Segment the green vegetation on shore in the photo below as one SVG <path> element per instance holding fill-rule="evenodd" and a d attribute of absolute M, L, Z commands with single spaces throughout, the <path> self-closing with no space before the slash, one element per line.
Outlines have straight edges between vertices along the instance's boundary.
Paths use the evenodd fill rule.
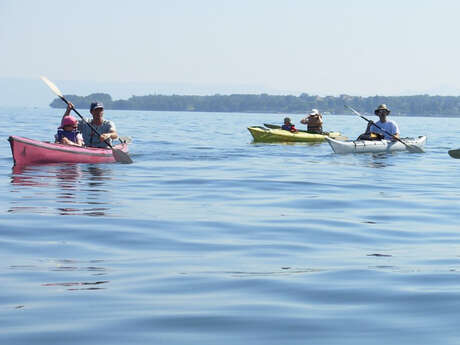
<path fill-rule="evenodd" d="M 377 105 L 386 103 L 392 111 L 392 115 L 460 115 L 460 96 L 433 96 L 425 95 L 403 96 L 378 96 L 366 97 L 342 95 L 338 97 L 330 96 L 323 97 L 310 95 L 304 93 L 299 96 L 285 95 L 287 96 L 262 94 L 257 95 L 249 94 L 216 95 L 208 96 L 157 95 L 133 96 L 126 100 L 113 100 L 109 94 L 101 93 L 95 93 L 85 97 L 73 95 L 64 96 L 78 108 L 89 108 L 90 103 L 97 100 L 103 102 L 106 109 L 129 110 L 178 111 L 222 112 L 275 113 L 305 113 L 314 108 L 334 114 L 343 114 L 348 112 L 343 105 L 347 104 L 363 112 L 372 113 Z M 50 106 L 56 108 L 62 108 L 66 105 L 59 99 L 54 99 Z"/>

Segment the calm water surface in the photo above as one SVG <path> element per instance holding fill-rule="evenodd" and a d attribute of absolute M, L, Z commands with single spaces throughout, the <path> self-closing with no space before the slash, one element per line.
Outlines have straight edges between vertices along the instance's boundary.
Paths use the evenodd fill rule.
<path fill-rule="evenodd" d="M 460 161 L 449 158 L 447 149 L 460 147 L 460 118 L 396 117 L 404 136 L 428 135 L 426 153 L 363 154 L 335 155 L 327 144 L 253 144 L 246 126 L 280 122 L 284 115 L 121 111 L 106 111 L 106 117 L 115 121 L 120 134 L 131 136 L 132 165 L 57 164 L 14 169 L 7 137 L 15 135 L 50 141 L 63 111 L 52 109 L 0 108 L 0 197 L 0 344 L 399 344 L 460 344 L 460 230 L 458 225 Z M 363 131 L 367 124 L 357 116 L 325 116 L 326 128 L 354 138 Z M 300 115 L 290 116 L 298 124 Z"/>

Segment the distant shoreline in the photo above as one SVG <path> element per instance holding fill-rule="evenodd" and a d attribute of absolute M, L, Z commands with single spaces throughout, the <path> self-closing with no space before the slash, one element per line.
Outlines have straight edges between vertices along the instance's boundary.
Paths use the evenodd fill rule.
<path fill-rule="evenodd" d="M 336 114 L 351 114 L 343 107 L 346 103 L 364 113 L 373 114 L 375 108 L 380 104 L 387 104 L 391 111 L 393 116 L 407 116 L 456 117 L 460 116 L 460 96 L 433 96 L 425 95 L 403 96 L 376 96 L 368 97 L 341 95 L 339 97 L 331 96 L 322 97 L 309 95 L 304 93 L 299 96 L 287 95 L 283 96 L 263 94 L 256 95 L 252 94 L 243 94 L 200 96 L 170 95 L 157 95 L 135 96 L 125 100 L 113 100 L 109 94 L 103 93 L 95 93 L 87 96 L 65 95 L 78 109 L 88 109 L 91 102 L 96 101 L 103 102 L 106 109 L 121 110 L 164 111 L 209 112 L 244 113 L 300 114 L 306 114 L 312 109 L 319 109 L 321 113 Z M 67 106 L 57 97 L 50 105 L 53 108 L 64 108 Z"/>

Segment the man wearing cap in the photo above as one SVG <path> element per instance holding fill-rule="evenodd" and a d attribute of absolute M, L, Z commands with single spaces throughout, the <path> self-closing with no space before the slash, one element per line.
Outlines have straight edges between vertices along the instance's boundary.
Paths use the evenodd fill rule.
<path fill-rule="evenodd" d="M 104 110 L 103 104 L 100 102 L 93 102 L 90 106 L 90 112 L 92 115 L 92 119 L 88 118 L 86 120 L 100 135 L 96 134 L 86 122 L 81 119 L 78 123 L 78 129 L 82 134 L 85 144 L 89 147 L 108 148 L 109 146 L 105 141 L 109 142 L 112 146 L 112 139 L 117 139 L 118 136 L 115 125 L 111 120 L 104 120 L 103 116 Z M 69 102 L 65 113 L 62 117 L 69 115 L 72 108 L 73 108 L 73 104 Z"/>
<path fill-rule="evenodd" d="M 301 120 L 300 122 L 307 125 L 307 131 L 311 133 L 321 134 L 323 132 L 322 129 L 323 120 L 322 122 L 322 116 L 317 109 L 312 109 L 312 110 L 309 114 L 309 116 Z"/>
<path fill-rule="evenodd" d="M 399 128 L 396 122 L 392 120 L 387 119 L 387 115 L 391 112 L 385 104 L 380 104 L 374 112 L 375 115 L 379 116 L 379 121 L 375 122 L 375 126 L 372 120 L 368 125 L 366 131 L 363 136 L 370 135 L 375 133 L 387 140 L 395 140 L 392 136 L 388 134 L 389 133 L 396 137 L 399 138 Z M 383 131 L 389 132 L 387 134 Z M 383 129 L 384 131 L 380 130 Z"/>

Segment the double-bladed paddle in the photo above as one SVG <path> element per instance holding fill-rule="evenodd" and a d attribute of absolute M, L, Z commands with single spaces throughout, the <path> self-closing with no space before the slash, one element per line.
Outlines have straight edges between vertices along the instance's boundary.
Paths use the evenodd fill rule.
<path fill-rule="evenodd" d="M 369 120 L 362 115 L 357 111 L 350 106 L 346 105 L 345 106 L 345 107 L 352 111 L 352 112 L 360 117 L 369 123 L 370 123 L 381 130 L 382 131 L 391 136 L 391 137 L 405 145 L 408 151 L 412 153 L 423 153 L 424 151 L 421 147 L 414 145 L 410 145 L 406 143 L 394 135 L 383 129 L 373 122 L 374 121 Z"/>
<path fill-rule="evenodd" d="M 112 153 L 116 161 L 125 164 L 129 164 L 134 162 L 132 160 L 127 153 L 119 149 L 115 148 L 106 140 L 103 141 L 112 149 Z M 56 95 L 69 106 L 69 103 L 62 94 L 55 84 L 50 81 L 46 77 L 42 76 L 41 78 Z M 99 137 L 101 136 L 95 128 L 83 118 L 83 117 L 73 106 L 72 109 Z"/>

